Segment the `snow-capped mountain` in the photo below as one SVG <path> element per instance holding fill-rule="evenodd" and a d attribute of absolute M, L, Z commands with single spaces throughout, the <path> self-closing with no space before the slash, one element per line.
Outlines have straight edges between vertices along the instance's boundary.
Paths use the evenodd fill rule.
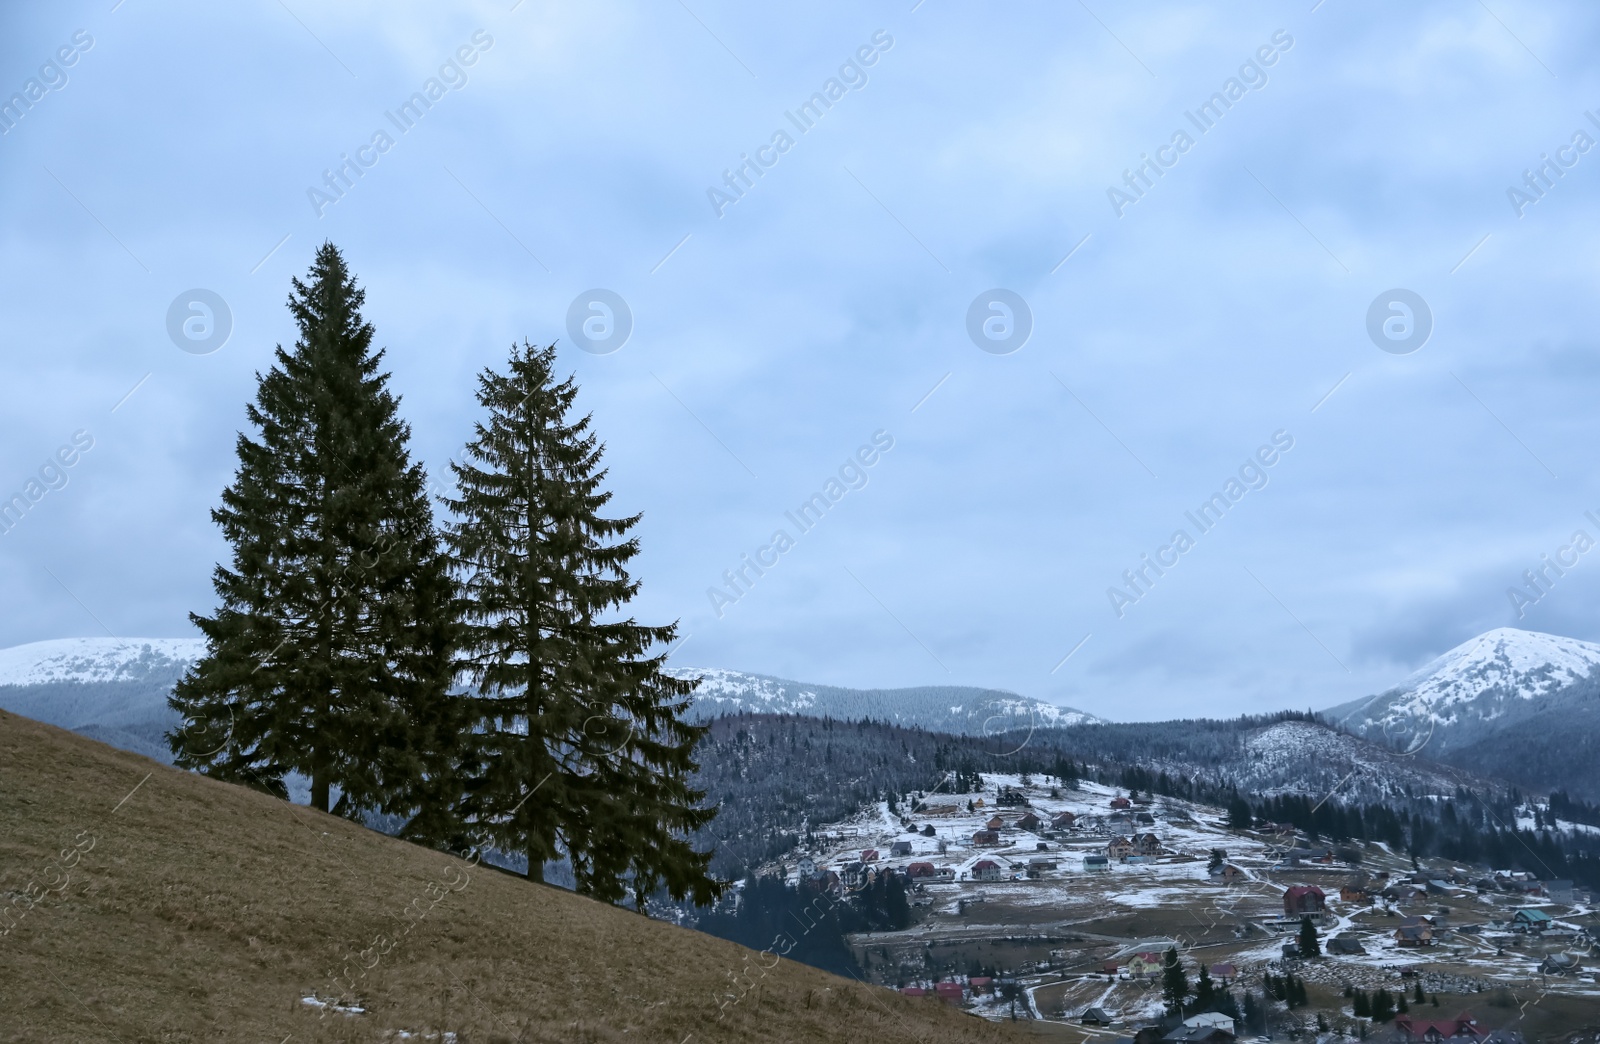
<path fill-rule="evenodd" d="M 114 638 L 74 638 L 37 642 L 0 650 L 0 709 L 8 710 L 156 758 L 167 759 L 166 734 L 180 719 L 165 703 L 173 685 L 205 651 L 204 639 Z M 968 687 L 929 687 L 886 690 L 859 690 L 806 684 L 716 668 L 672 668 L 675 676 L 704 678 L 689 717 L 699 721 L 736 713 L 791 713 L 851 720 L 870 719 L 976 736 L 1036 727 L 1056 727 L 1097 722 L 1091 715 L 1003 691 Z"/>
<path fill-rule="evenodd" d="M 1032 727 L 1059 727 L 1097 723 L 1101 720 L 1082 711 L 1057 706 L 1006 691 L 956 686 L 934 686 L 894 689 L 854 689 L 804 683 L 724 669 L 683 667 L 667 669 L 677 678 L 702 678 L 690 716 L 700 721 L 740 713 L 793 714 L 849 720 L 871 720 L 965 735 L 993 734 Z"/>
<path fill-rule="evenodd" d="M 94 638 L 70 638 L 36 642 L 0 650 L 0 686 L 30 686 L 54 683 L 87 683 L 137 681 L 156 675 L 179 674 L 205 651 L 204 639 Z"/>
<path fill-rule="evenodd" d="M 165 762 L 171 756 L 164 735 L 181 720 L 165 703 L 171 688 L 206 648 L 203 639 L 113 638 L 73 638 L 37 642 L 0 650 L 0 708 L 73 731 Z"/>
<path fill-rule="evenodd" d="M 1513 780 L 1531 787 L 1563 787 L 1592 794 L 1600 785 L 1600 768 L 1594 753 L 1600 737 L 1600 645 L 1575 639 L 1510 628 L 1497 628 L 1453 648 L 1381 694 L 1328 709 L 1324 715 L 1356 733 L 1395 748 Z"/>

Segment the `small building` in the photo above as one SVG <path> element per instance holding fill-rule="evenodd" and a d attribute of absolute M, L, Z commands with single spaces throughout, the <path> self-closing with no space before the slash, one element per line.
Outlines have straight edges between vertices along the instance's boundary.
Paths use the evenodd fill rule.
<path fill-rule="evenodd" d="M 971 976 L 968 980 L 968 984 L 971 990 L 975 993 L 979 992 L 988 993 L 993 993 L 993 981 L 992 977 L 986 976 Z"/>
<path fill-rule="evenodd" d="M 1340 898 L 1342 902 L 1363 905 L 1370 905 L 1372 901 L 1372 896 L 1365 888 L 1347 884 L 1340 888 Z"/>
<path fill-rule="evenodd" d="M 1085 1009 L 1079 1016 L 1080 1023 L 1087 1025 L 1097 1025 L 1102 1026 L 1111 1025 L 1113 1021 L 1112 1017 L 1100 1007 L 1092 1006 Z"/>
<path fill-rule="evenodd" d="M 1110 801 L 1109 807 L 1115 810 L 1126 810 L 1131 808 L 1131 802 L 1128 798 L 1119 796 Z"/>
<path fill-rule="evenodd" d="M 1432 926 L 1425 923 L 1402 925 L 1396 928 L 1394 937 L 1397 945 L 1401 947 L 1412 948 L 1434 945 L 1434 936 Z"/>
<path fill-rule="evenodd" d="M 904 996 L 913 997 L 925 997 L 929 995 L 929 991 L 922 987 L 909 986 L 901 988 L 899 992 Z"/>
<path fill-rule="evenodd" d="M 1038 816 L 1031 812 L 1028 812 L 1019 819 L 1016 824 L 1017 828 L 1030 832 L 1039 830 L 1043 826 L 1043 822 Z"/>
<path fill-rule="evenodd" d="M 860 862 L 864 863 L 877 862 L 880 858 L 880 853 L 875 849 L 867 849 L 860 852 Z"/>
<path fill-rule="evenodd" d="M 815 861 L 811 856 L 801 856 L 797 863 L 797 870 L 798 874 L 801 879 L 808 879 L 816 876 L 817 868 Z"/>
<path fill-rule="evenodd" d="M 907 876 L 912 879 L 931 878 L 935 876 L 936 871 L 933 863 L 924 861 L 909 863 L 905 871 Z"/>
<path fill-rule="evenodd" d="M 1137 825 L 1152 826 L 1156 823 L 1154 816 L 1148 812 L 1140 811 L 1135 813 L 1134 817 L 1134 821 Z"/>
<path fill-rule="evenodd" d="M 975 832 L 972 838 L 972 844 L 975 846 L 997 846 L 1001 843 L 999 835 L 997 831 L 992 829 L 985 829 Z"/>
<path fill-rule="evenodd" d="M 1121 860 L 1133 854 L 1135 850 L 1132 842 L 1124 837 L 1115 837 L 1106 846 L 1105 853 L 1107 858 Z"/>
<path fill-rule="evenodd" d="M 995 860 L 985 859 L 975 864 L 972 869 L 972 876 L 974 880 L 983 881 L 998 881 L 1003 879 L 1003 870 Z"/>
<path fill-rule="evenodd" d="M 1024 793 L 1018 788 L 1007 786 L 1001 786 L 998 791 L 996 801 L 997 805 L 1004 806 L 1027 806 L 1029 803 Z"/>
<path fill-rule="evenodd" d="M 1543 882 L 1545 895 L 1553 902 L 1569 904 L 1573 901 L 1573 894 L 1574 890 L 1573 881 L 1569 879 L 1558 879 Z"/>
<path fill-rule="evenodd" d="M 1568 953 L 1547 955 L 1539 968 L 1540 974 L 1551 975 L 1569 975 L 1581 970 L 1581 960 L 1577 955 Z"/>
<path fill-rule="evenodd" d="M 1232 1031 L 1216 1026 L 1205 1025 L 1197 1026 L 1180 1025 L 1162 1036 L 1159 1040 L 1165 1044 L 1227 1044 L 1231 1044 L 1236 1038 Z"/>
<path fill-rule="evenodd" d="M 1088 872 L 1110 871 L 1110 863 L 1107 856 L 1100 854 L 1091 854 L 1083 856 L 1083 871 Z"/>
<path fill-rule="evenodd" d="M 891 856 L 897 857 L 902 856 L 908 856 L 912 854 L 912 844 L 908 841 L 895 841 L 891 847 Z"/>
<path fill-rule="evenodd" d="M 1132 840 L 1135 854 L 1153 856 L 1161 853 L 1162 847 L 1159 838 L 1153 833 L 1146 833 L 1136 834 Z"/>
<path fill-rule="evenodd" d="M 985 824 L 985 828 L 990 830 L 997 831 L 1001 829 L 1005 826 L 1005 822 L 999 815 L 995 815 L 988 820 Z"/>
<path fill-rule="evenodd" d="M 1237 968 L 1230 963 L 1209 964 L 1208 971 L 1209 977 L 1219 985 L 1226 986 L 1232 982 L 1237 976 Z"/>
<path fill-rule="evenodd" d="M 1516 911 L 1511 922 L 1513 930 L 1543 932 L 1553 923 L 1550 915 L 1541 910 L 1533 908 L 1524 908 Z"/>
<path fill-rule="evenodd" d="M 1354 933 L 1345 932 L 1328 939 L 1324 947 L 1329 954 L 1346 955 L 1360 955 L 1366 952 L 1359 939 Z"/>
<path fill-rule="evenodd" d="M 1050 824 L 1052 829 L 1061 830 L 1073 829 L 1076 824 L 1076 818 L 1075 814 L 1069 811 L 1056 812 L 1051 817 Z"/>
<path fill-rule="evenodd" d="M 1247 875 L 1236 865 L 1229 863 L 1225 863 L 1210 871 L 1211 876 L 1219 879 L 1226 884 L 1232 884 L 1246 880 Z"/>
<path fill-rule="evenodd" d="M 1057 860 L 1053 858 L 1045 856 L 1035 856 L 1028 859 L 1028 865 L 1030 869 L 1049 870 L 1056 870 L 1058 867 Z"/>
<path fill-rule="evenodd" d="M 1319 914 L 1325 911 L 1326 907 L 1325 895 L 1320 888 L 1312 885 L 1296 885 L 1287 889 L 1283 898 L 1285 916 L 1293 917 Z"/>
<path fill-rule="evenodd" d="M 965 992 L 963 985 L 957 982 L 941 982 L 934 985 L 934 993 L 939 999 L 949 1003 L 959 1004 L 964 1000 Z"/>

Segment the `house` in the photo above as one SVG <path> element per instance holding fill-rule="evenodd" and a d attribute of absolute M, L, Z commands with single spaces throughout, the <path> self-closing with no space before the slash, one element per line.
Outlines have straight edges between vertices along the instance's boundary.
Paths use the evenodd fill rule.
<path fill-rule="evenodd" d="M 1326 910 L 1325 895 L 1320 888 L 1310 885 L 1296 885 L 1287 889 L 1283 897 L 1284 915 L 1292 917 L 1319 914 Z"/>
<path fill-rule="evenodd" d="M 975 864 L 972 869 L 972 876 L 974 880 L 983 881 L 999 881 L 1003 879 L 1002 869 L 996 861 L 988 859 L 984 859 Z"/>
<path fill-rule="evenodd" d="M 1101 972 L 1109 976 L 1115 977 L 1119 969 L 1119 965 L 1114 961 L 1108 961 L 1103 963 Z"/>
<path fill-rule="evenodd" d="M 859 861 L 847 863 L 841 870 L 839 876 L 844 886 L 848 888 L 857 888 L 867 883 L 870 877 L 870 871 Z"/>
<path fill-rule="evenodd" d="M 1109 807 L 1115 810 L 1126 810 L 1131 808 L 1131 803 L 1129 799 L 1125 797 L 1116 797 L 1110 801 Z"/>
<path fill-rule="evenodd" d="M 1372 901 L 1372 896 L 1366 889 L 1350 884 L 1346 884 L 1340 888 L 1340 899 L 1344 902 L 1362 905 L 1370 905 Z"/>
<path fill-rule="evenodd" d="M 891 856 L 908 856 L 912 854 L 912 844 L 908 841 L 897 841 L 892 844 L 891 849 Z"/>
<path fill-rule="evenodd" d="M 1247 879 L 1245 874 L 1238 866 L 1231 864 L 1224 864 L 1210 871 L 1211 876 L 1215 877 L 1228 884 L 1236 883 Z"/>
<path fill-rule="evenodd" d="M 1133 843 L 1125 837 L 1116 837 L 1106 845 L 1105 853 L 1108 858 L 1121 860 L 1134 853 Z"/>
<path fill-rule="evenodd" d="M 1152 950 L 1135 954 L 1128 959 L 1126 966 L 1127 972 L 1130 978 L 1153 978 L 1159 976 L 1162 970 L 1162 955 Z"/>
<path fill-rule="evenodd" d="M 875 862 L 880 859 L 880 855 L 877 849 L 868 849 L 862 851 L 860 855 L 860 862 L 864 863 Z"/>
<path fill-rule="evenodd" d="M 934 876 L 936 880 L 945 882 L 954 881 L 956 877 L 956 872 L 953 866 L 945 865 L 937 867 Z"/>
<path fill-rule="evenodd" d="M 1135 854 L 1124 857 L 1122 861 L 1127 864 L 1146 864 L 1155 862 L 1155 857 L 1150 855 L 1145 855 Z"/>
<path fill-rule="evenodd" d="M 1060 830 L 1071 829 L 1076 825 L 1076 818 L 1075 814 L 1069 811 L 1056 812 L 1051 816 L 1050 825 L 1052 829 Z"/>
<path fill-rule="evenodd" d="M 914 879 L 934 877 L 936 873 L 935 866 L 930 862 L 921 861 L 908 864 L 905 871 L 908 877 Z"/>
<path fill-rule="evenodd" d="M 1219 985 L 1225 986 L 1232 982 L 1237 976 L 1237 968 L 1230 963 L 1209 964 L 1208 971 L 1209 977 Z"/>
<path fill-rule="evenodd" d="M 1183 1020 L 1183 1025 L 1187 1027 L 1213 1027 L 1222 1029 L 1232 1036 L 1236 1031 L 1234 1019 L 1224 1014 L 1217 1012 L 1209 1012 L 1195 1015 Z"/>
<path fill-rule="evenodd" d="M 1349 955 L 1358 955 L 1366 952 L 1356 935 L 1349 932 L 1344 932 L 1328 940 L 1325 945 L 1326 952 L 1330 954 Z"/>
<path fill-rule="evenodd" d="M 1038 831 L 1043 825 L 1043 821 L 1031 811 L 1020 818 L 1016 824 L 1017 828 L 1027 831 Z"/>
<path fill-rule="evenodd" d="M 1029 802 L 1023 792 L 1015 787 L 1003 786 L 999 788 L 996 800 L 997 805 L 1004 806 L 1027 806 Z"/>
<path fill-rule="evenodd" d="M 984 829 L 974 833 L 972 840 L 973 846 L 997 846 L 1001 843 L 998 832 L 992 829 Z"/>
<path fill-rule="evenodd" d="M 1552 924 L 1552 919 L 1548 914 L 1541 910 L 1533 908 L 1524 908 L 1516 911 L 1512 919 L 1511 925 L 1513 930 L 1542 932 Z"/>
<path fill-rule="evenodd" d="M 1042 870 L 1056 870 L 1058 866 L 1056 858 L 1036 856 L 1032 857 L 1028 860 L 1028 865 L 1030 869 L 1036 868 Z"/>
<path fill-rule="evenodd" d="M 1236 1038 L 1232 1031 L 1216 1026 L 1205 1025 L 1195 1026 L 1180 1025 L 1161 1037 L 1159 1041 L 1177 1044 L 1231 1044 Z"/>
<path fill-rule="evenodd" d="M 1573 881 L 1566 879 L 1543 881 L 1545 895 L 1552 901 L 1560 903 L 1571 903 L 1573 899 Z"/>
<path fill-rule="evenodd" d="M 1430 946 L 1434 944 L 1433 928 L 1425 923 L 1402 925 L 1396 928 L 1394 935 L 1397 946 L 1412 948 L 1413 947 Z"/>
<path fill-rule="evenodd" d="M 817 870 L 815 860 L 809 856 L 801 856 L 798 861 L 797 866 L 798 874 L 801 879 L 808 879 L 816 876 Z"/>
<path fill-rule="evenodd" d="M 1471 1014 L 1463 1013 L 1453 1018 L 1441 1019 L 1426 1019 L 1409 1014 L 1397 1015 L 1393 1021 L 1399 1040 L 1413 1044 L 1436 1044 L 1457 1039 L 1476 1041 L 1484 1034 Z"/>
<path fill-rule="evenodd" d="M 1581 969 L 1581 961 L 1578 955 L 1567 953 L 1548 955 L 1538 968 L 1542 975 L 1567 975 L 1575 973 Z"/>
<path fill-rule="evenodd" d="M 1131 815 L 1124 813 L 1113 813 L 1104 820 L 1106 828 L 1114 833 L 1131 833 L 1134 823 Z"/>
<path fill-rule="evenodd" d="M 900 992 L 905 996 L 912 997 L 924 997 L 928 996 L 929 992 L 926 988 L 909 986 L 901 988 Z"/>
<path fill-rule="evenodd" d="M 1092 1006 L 1085 1009 L 1079 1016 L 1079 1020 L 1082 1024 L 1103 1026 L 1112 1024 L 1113 1020 L 1110 1015 L 1101 1008 Z"/>
<path fill-rule="evenodd" d="M 938 998 L 949 1003 L 961 1003 L 964 998 L 965 991 L 961 983 L 953 982 L 941 982 L 934 985 L 934 992 Z"/>
<path fill-rule="evenodd" d="M 973 992 L 993 993 L 993 981 L 992 977 L 986 976 L 970 976 L 967 983 Z"/>
<path fill-rule="evenodd" d="M 1132 842 L 1135 854 L 1144 855 L 1157 855 L 1161 853 L 1162 847 L 1159 839 L 1154 833 L 1141 833 L 1133 837 Z"/>
<path fill-rule="evenodd" d="M 1109 871 L 1109 860 L 1107 856 L 1096 854 L 1092 854 L 1083 856 L 1083 870 L 1087 872 Z"/>
<path fill-rule="evenodd" d="M 1134 822 L 1139 825 L 1153 826 L 1156 821 L 1154 817 L 1151 813 L 1141 811 L 1134 814 Z"/>
<path fill-rule="evenodd" d="M 995 815 L 988 820 L 985 824 L 985 828 L 989 830 L 997 831 L 1001 829 L 1005 826 L 1005 822 L 999 815 Z"/>

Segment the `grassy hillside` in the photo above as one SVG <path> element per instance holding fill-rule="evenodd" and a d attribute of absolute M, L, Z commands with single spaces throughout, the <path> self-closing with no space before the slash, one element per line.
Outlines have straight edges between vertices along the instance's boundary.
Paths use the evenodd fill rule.
<path fill-rule="evenodd" d="M 0 1040 L 163 1041 L 380 1041 L 453 1032 L 459 1042 L 647 1042 L 1007 1041 L 1018 1035 L 930 1002 L 914 1001 L 675 927 L 416 847 L 248 790 L 193 776 L 37 722 L 0 711 L 0 946 Z M 343 992 L 366 1011 L 345 1015 L 305 1003 L 306 997 L 334 1000 Z"/>

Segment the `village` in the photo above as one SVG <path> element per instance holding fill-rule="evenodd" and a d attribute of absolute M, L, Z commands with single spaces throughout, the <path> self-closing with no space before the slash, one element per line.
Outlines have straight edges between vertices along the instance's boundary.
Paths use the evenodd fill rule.
<path fill-rule="evenodd" d="M 1380 844 L 1321 844 L 1280 823 L 1231 830 L 1222 809 L 1085 782 L 1067 786 L 1047 777 L 985 774 L 973 792 L 915 795 L 893 812 L 886 801 L 847 821 L 811 829 L 811 843 L 774 868 L 803 890 L 845 894 L 893 875 L 903 883 L 913 922 L 903 931 L 862 933 L 847 938 L 862 968 L 879 984 L 992 1019 L 1030 1020 L 1052 1040 L 1226 1041 L 1242 1037 L 1459 1041 L 1518 1044 L 1518 1019 L 1536 998 L 1541 1018 L 1576 1025 L 1600 1004 L 1600 918 L 1591 912 L 1592 897 L 1569 881 L 1413 860 Z M 1163 971 L 1175 956 L 1191 987 L 1230 996 L 1225 1013 L 1201 1013 L 1182 1021 L 1164 1012 Z M 1373 1018 L 1368 994 L 1398 998 L 1398 1012 Z M 1247 992 L 1258 1008 L 1238 1010 Z"/>

